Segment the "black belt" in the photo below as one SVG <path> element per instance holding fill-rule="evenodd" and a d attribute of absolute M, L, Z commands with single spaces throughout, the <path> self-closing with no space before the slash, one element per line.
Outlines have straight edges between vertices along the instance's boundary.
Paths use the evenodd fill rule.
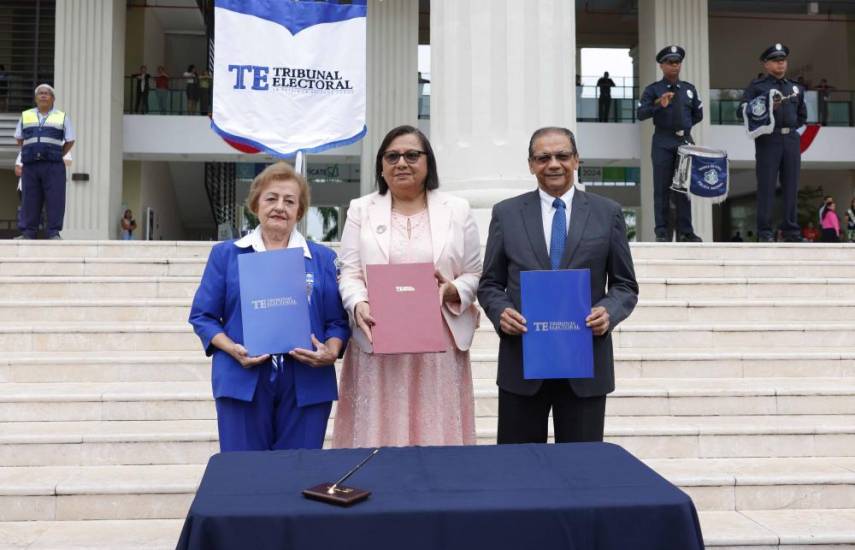
<path fill-rule="evenodd" d="M 787 135 L 791 133 L 796 133 L 797 129 L 798 128 L 793 128 L 785 127 L 781 128 L 777 127 L 773 129 L 773 134 Z"/>
<path fill-rule="evenodd" d="M 690 130 L 680 130 L 666 129 L 662 129 L 658 127 L 655 127 L 655 133 L 662 135 L 671 135 L 682 138 L 690 137 Z"/>

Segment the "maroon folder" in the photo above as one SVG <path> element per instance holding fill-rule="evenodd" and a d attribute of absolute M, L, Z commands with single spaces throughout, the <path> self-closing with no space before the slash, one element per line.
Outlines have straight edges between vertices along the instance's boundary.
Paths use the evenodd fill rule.
<path fill-rule="evenodd" d="M 374 354 L 388 354 L 431 352 L 445 352 L 446 340 L 442 323 L 437 280 L 434 275 L 435 267 L 429 263 L 413 263 L 409 264 L 383 264 L 367 266 L 367 283 L 371 313 L 376 323 L 372 330 Z"/>

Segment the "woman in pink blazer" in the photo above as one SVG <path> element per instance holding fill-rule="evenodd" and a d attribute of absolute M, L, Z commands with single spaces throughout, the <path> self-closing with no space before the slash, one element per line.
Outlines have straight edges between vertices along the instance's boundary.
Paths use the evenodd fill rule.
<path fill-rule="evenodd" d="M 417 128 L 402 125 L 387 133 L 377 153 L 375 169 L 378 191 L 351 202 L 342 238 L 340 253 L 341 269 L 340 292 L 344 306 L 350 317 L 355 345 L 349 346 L 344 359 L 334 430 L 334 447 L 348 447 L 475 444 L 474 402 L 469 351 L 480 315 L 475 305 L 477 287 L 481 272 L 480 246 L 478 229 L 466 200 L 440 192 L 435 159 L 430 143 Z M 366 287 L 366 265 L 388 263 L 412 263 L 431 262 L 435 265 L 439 297 L 447 336 L 447 352 L 373 356 L 371 331 L 374 324 Z"/>

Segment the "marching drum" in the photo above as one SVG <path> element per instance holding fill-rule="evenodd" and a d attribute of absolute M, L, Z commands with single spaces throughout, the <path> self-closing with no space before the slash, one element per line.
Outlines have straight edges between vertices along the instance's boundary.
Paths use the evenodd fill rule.
<path fill-rule="evenodd" d="M 691 198 L 698 198 L 710 201 L 715 204 L 725 200 L 728 192 L 729 166 L 727 155 L 725 151 L 694 145 L 683 145 L 678 148 L 678 157 L 677 168 L 673 177 L 671 190 L 689 194 Z"/>

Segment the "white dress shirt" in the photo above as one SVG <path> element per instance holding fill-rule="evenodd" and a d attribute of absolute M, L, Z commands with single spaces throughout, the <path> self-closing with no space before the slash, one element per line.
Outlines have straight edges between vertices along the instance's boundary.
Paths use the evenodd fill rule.
<path fill-rule="evenodd" d="M 255 229 L 240 239 L 235 241 L 234 245 L 240 248 L 252 247 L 255 252 L 262 252 L 266 251 L 259 225 Z M 312 259 L 311 252 L 303 235 L 295 229 L 292 229 L 287 248 L 303 248 L 304 258 Z"/>
<path fill-rule="evenodd" d="M 546 242 L 547 253 L 551 252 L 550 251 L 552 224 L 556 209 L 553 205 L 555 198 L 547 193 L 542 189 L 538 190 L 540 196 L 541 202 L 542 219 L 544 234 Z M 565 215 L 565 233 L 569 232 L 570 217 L 572 201 L 575 189 L 575 184 L 564 194 L 559 198 L 566 204 Z"/>

